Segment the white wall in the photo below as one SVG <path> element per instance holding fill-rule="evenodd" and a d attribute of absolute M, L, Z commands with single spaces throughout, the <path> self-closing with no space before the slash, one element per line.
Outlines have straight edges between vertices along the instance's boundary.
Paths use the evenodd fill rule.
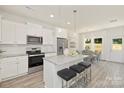
<path fill-rule="evenodd" d="M 79 49 L 82 50 L 84 49 L 84 38 L 91 38 L 92 40 L 92 46 L 93 44 L 93 39 L 96 38 L 103 38 L 103 43 L 102 47 L 103 47 L 101 59 L 107 60 L 111 61 L 110 56 L 111 58 L 111 46 L 112 48 L 111 43 L 112 38 L 109 37 L 114 36 L 120 36 L 124 37 L 124 26 L 119 26 L 121 27 L 116 27 L 100 30 L 90 32 L 80 33 L 79 36 Z M 120 62 L 124 62 L 124 58 L 120 60 L 122 61 Z M 122 51 L 123 53 L 124 55 L 124 47 Z M 124 45 L 124 39 L 123 41 L 123 47 Z M 94 48 L 93 45 L 92 48 Z"/>

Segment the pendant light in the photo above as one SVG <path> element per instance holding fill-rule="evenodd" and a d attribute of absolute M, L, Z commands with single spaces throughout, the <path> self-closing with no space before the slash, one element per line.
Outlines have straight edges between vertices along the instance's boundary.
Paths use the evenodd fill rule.
<path fill-rule="evenodd" d="M 74 27 L 74 36 L 76 34 L 77 26 L 76 22 L 77 10 L 73 10 L 73 15 Z"/>

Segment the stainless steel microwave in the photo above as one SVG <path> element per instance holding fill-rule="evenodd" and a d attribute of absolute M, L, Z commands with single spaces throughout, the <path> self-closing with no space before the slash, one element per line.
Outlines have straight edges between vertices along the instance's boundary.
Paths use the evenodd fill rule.
<path fill-rule="evenodd" d="M 32 36 L 27 36 L 27 44 L 42 44 L 43 42 L 43 38 L 42 37 Z"/>

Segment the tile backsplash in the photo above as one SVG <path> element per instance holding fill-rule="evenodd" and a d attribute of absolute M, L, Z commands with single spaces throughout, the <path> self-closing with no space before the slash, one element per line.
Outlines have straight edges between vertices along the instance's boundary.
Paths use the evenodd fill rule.
<path fill-rule="evenodd" d="M 57 50 L 56 51 L 56 46 L 54 45 L 0 45 L 0 50 L 5 51 L 7 52 L 3 52 L 2 55 L 4 55 L 8 54 L 6 55 L 11 54 L 25 54 L 26 52 L 26 50 L 30 50 L 32 48 L 37 48 L 38 46 L 39 50 L 40 48 L 42 52 L 56 52 Z"/>

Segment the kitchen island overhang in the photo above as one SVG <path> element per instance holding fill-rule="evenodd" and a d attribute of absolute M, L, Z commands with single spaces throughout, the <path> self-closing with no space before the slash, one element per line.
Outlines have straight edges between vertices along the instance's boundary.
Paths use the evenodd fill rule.
<path fill-rule="evenodd" d="M 64 69 L 64 68 L 68 68 L 68 67 L 78 63 L 84 60 L 82 59 L 88 56 L 86 55 L 81 55 L 73 56 L 69 56 L 59 55 L 61 56 L 56 56 L 44 58 L 44 64 L 43 64 L 44 66 L 43 73 L 44 71 L 43 76 L 46 89 L 47 88 L 62 88 L 62 80 L 57 74 L 58 71 Z"/>

